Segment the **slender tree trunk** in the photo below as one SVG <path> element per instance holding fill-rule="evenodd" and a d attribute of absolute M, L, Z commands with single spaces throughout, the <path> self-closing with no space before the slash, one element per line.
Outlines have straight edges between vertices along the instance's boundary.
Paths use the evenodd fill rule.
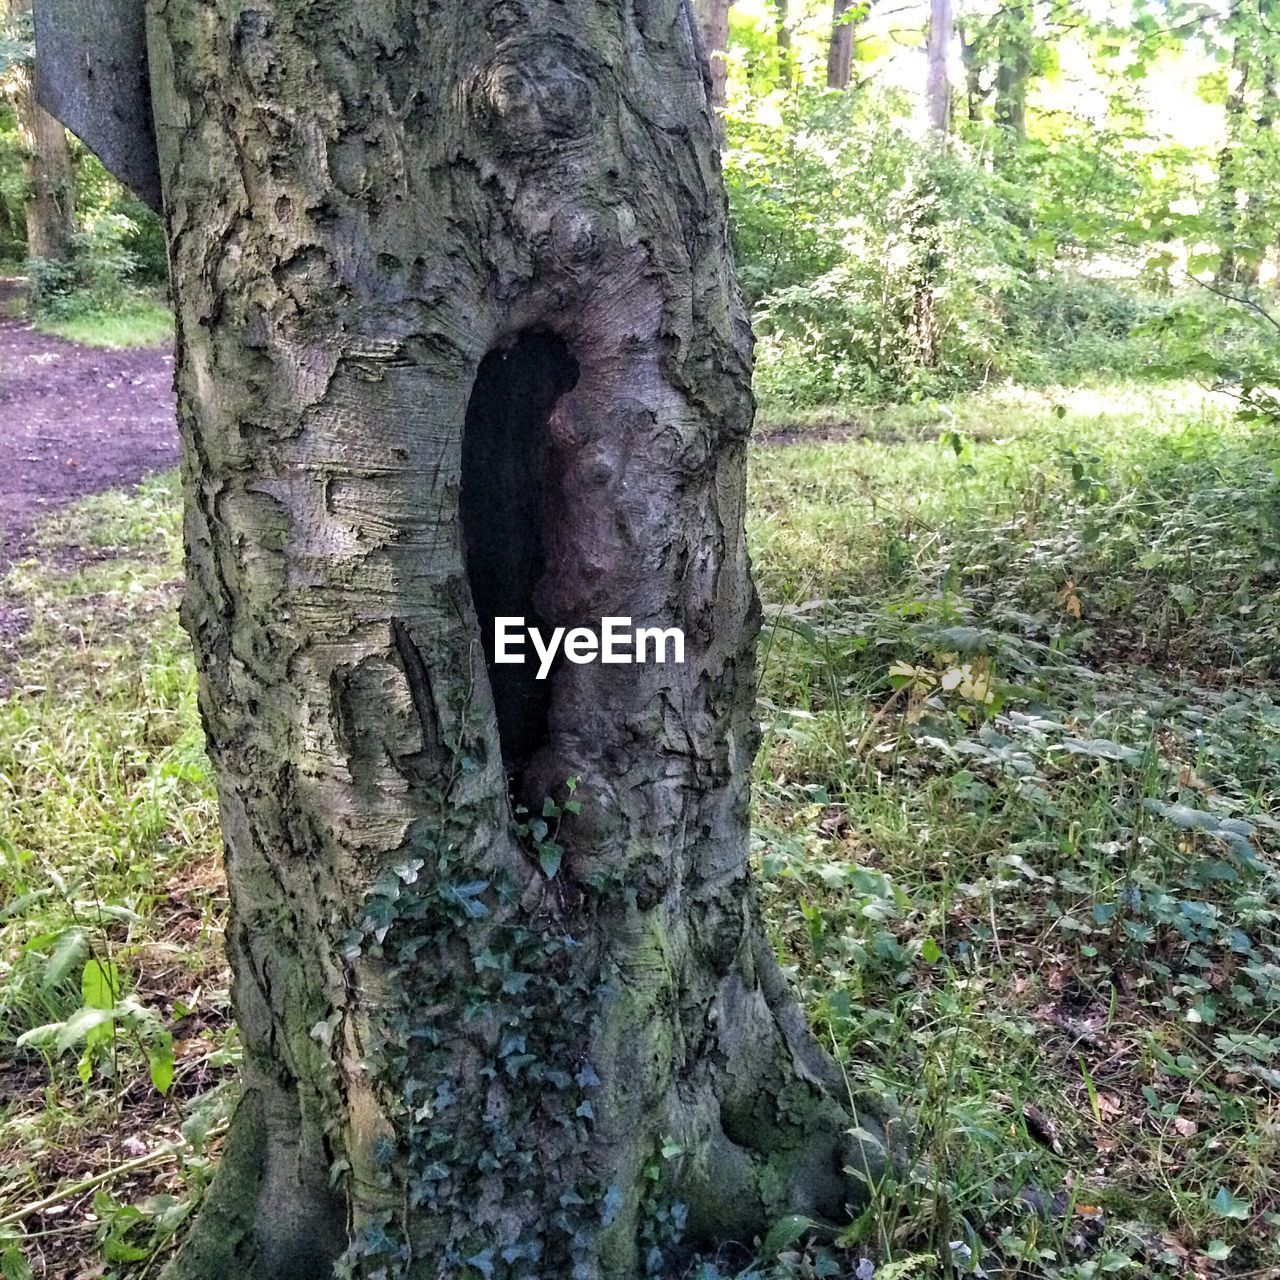
<path fill-rule="evenodd" d="M 1010 0 L 999 20 L 998 59 L 995 81 L 994 120 L 1015 144 L 1025 137 L 1027 94 L 1031 71 L 1033 27 L 1033 12 L 1031 0 Z"/>
<path fill-rule="evenodd" d="M 776 45 L 779 61 L 779 87 L 788 89 L 792 86 L 794 78 L 793 52 L 789 10 L 790 0 L 770 0 L 775 14 Z"/>
<path fill-rule="evenodd" d="M 959 42 L 962 65 L 965 73 L 966 117 L 971 124 L 977 124 L 981 118 L 982 106 L 991 91 L 982 87 L 982 69 L 979 53 L 980 35 L 972 30 L 971 25 L 962 14 L 954 23 Z"/>
<path fill-rule="evenodd" d="M 170 1280 L 314 1280 L 323 1275 L 631 1280 L 671 1251 L 757 1233 L 787 1211 L 840 1217 L 851 1191 L 845 1170 L 880 1158 L 854 1138 L 840 1075 L 812 1039 L 761 931 L 745 855 L 758 610 L 743 533 L 745 446 L 752 419 L 749 330 L 732 276 L 713 123 L 689 9 L 670 0 L 616 0 L 591 7 L 465 0 L 327 6 L 260 0 L 252 7 L 149 0 L 150 63 L 177 303 L 188 585 L 183 615 L 196 650 L 207 742 L 219 784 L 232 914 L 228 940 L 245 1055 L 244 1094 L 217 1177 Z M 544 685 L 493 663 L 492 618 L 522 612 L 532 625 L 599 628 L 604 615 L 686 631 L 685 664 L 560 665 Z M 512 804 L 566 798 L 570 778 L 578 801 L 549 850 L 513 829 Z"/>
<path fill-rule="evenodd" d="M 729 15 L 733 0 L 698 0 L 695 7 L 710 72 L 710 96 L 713 109 L 718 112 L 725 107 L 727 99 L 727 65 L 725 58 L 729 36 Z"/>
<path fill-rule="evenodd" d="M 53 262 L 65 261 L 71 257 L 74 229 L 74 177 L 70 147 L 64 127 L 36 102 L 33 69 L 30 64 L 16 64 L 10 68 L 10 81 L 28 190 L 25 212 L 28 257 Z M 22 20 L 31 12 L 31 0 L 5 0 L 6 13 L 11 22 Z"/>
<path fill-rule="evenodd" d="M 1228 94 L 1225 106 L 1225 139 L 1218 157 L 1218 192 L 1220 255 L 1215 279 L 1218 285 L 1237 282 L 1241 267 L 1239 248 L 1242 211 L 1239 206 L 1241 153 L 1244 148 L 1247 117 L 1247 98 L 1250 62 L 1247 38 L 1242 34 L 1235 39 L 1228 83 Z"/>
<path fill-rule="evenodd" d="M 930 128 L 942 134 L 948 133 L 951 111 L 951 88 L 948 63 L 954 28 L 952 0 L 931 0 L 927 41 L 927 73 L 926 96 Z"/>
<path fill-rule="evenodd" d="M 851 79 L 853 57 L 856 43 L 856 29 L 861 16 L 848 16 L 855 7 L 862 9 L 862 0 L 834 0 L 831 32 L 828 51 L 827 74 L 828 87 L 841 90 L 847 89 Z"/>

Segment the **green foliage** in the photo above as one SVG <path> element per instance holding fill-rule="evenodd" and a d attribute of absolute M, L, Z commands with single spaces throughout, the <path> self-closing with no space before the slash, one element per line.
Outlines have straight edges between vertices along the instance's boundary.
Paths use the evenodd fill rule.
<path fill-rule="evenodd" d="M 165 1193 L 188 1205 L 203 1192 L 211 1161 L 199 1146 L 225 1118 L 228 1098 L 212 1092 L 237 1060 L 221 949 L 216 808 L 196 710 L 194 675 L 176 616 L 173 580 L 181 547 L 175 483 L 167 478 L 128 493 L 103 495 L 44 524 L 33 557 L 14 565 L 3 584 L 5 603 L 28 619 L 20 657 L 9 650 L 0 665 L 0 1063 L 8 1084 L 0 1121 L 0 1219 L 54 1190 L 65 1178 L 67 1152 L 93 1151 L 92 1169 L 120 1163 L 120 1136 L 158 1150 L 190 1107 L 192 1140 L 164 1165 Z M 119 1276 L 142 1248 L 164 1250 L 182 1211 L 162 1199 L 112 1207 L 98 1200 L 99 1248 Z M 62 1253 L 49 1258 L 49 1242 L 23 1247 L 21 1233 L 37 1223 L 23 1216 L 8 1239 L 0 1228 L 0 1267 L 6 1276 L 23 1276 L 21 1257 L 46 1259 L 44 1274 L 79 1271 Z M 65 1239 L 86 1255 L 95 1249 L 91 1230 Z M 132 1194 L 127 1183 L 102 1189 L 125 1200 Z M 70 1219 L 92 1208 L 87 1192 Z"/>
<path fill-rule="evenodd" d="M 1272 816 L 1280 789 L 1280 715 L 1271 678 L 1280 644 L 1280 442 L 1273 425 L 1238 423 L 1229 402 L 1183 386 L 1158 393 L 1114 386 L 1052 400 L 1023 394 L 977 400 L 890 418 L 879 438 L 758 451 L 753 482 L 752 538 L 770 618 L 761 691 L 767 731 L 758 765 L 756 842 L 765 911 L 827 1038 L 844 1053 L 853 1086 L 891 1097 L 915 1117 L 920 1171 L 874 1188 L 871 1208 L 842 1235 L 876 1270 L 897 1261 L 929 1276 L 1008 1273 L 1060 1278 L 1119 1273 L 1184 1275 L 1182 1251 L 1245 1271 L 1274 1265 L 1280 1250 L 1280 1195 L 1272 1124 L 1280 1030 L 1280 829 Z M 819 1264 L 828 1245 L 820 1239 L 799 1248 L 792 1275 Z"/>
<path fill-rule="evenodd" d="M 876 128 L 863 135 L 876 141 L 866 155 L 845 157 L 856 172 L 886 168 L 886 182 L 864 191 L 855 213 L 841 218 L 838 233 L 843 255 L 838 264 L 804 283 L 774 290 L 762 298 L 755 317 L 760 346 L 757 391 L 765 404 L 807 405 L 937 394 L 985 380 L 1001 362 L 1005 308 L 1020 289 L 1019 278 L 1006 262 L 1013 233 L 998 184 L 961 151 L 920 146 L 899 131 Z"/>
<path fill-rule="evenodd" d="M 38 313 L 51 319 L 62 319 L 91 312 L 108 310 L 120 306 L 128 296 L 128 285 L 139 263 L 127 245 L 137 229 L 124 215 L 103 213 L 86 223 L 73 239 L 73 257 L 67 262 L 48 262 L 33 258 L 28 265 L 33 299 Z"/>

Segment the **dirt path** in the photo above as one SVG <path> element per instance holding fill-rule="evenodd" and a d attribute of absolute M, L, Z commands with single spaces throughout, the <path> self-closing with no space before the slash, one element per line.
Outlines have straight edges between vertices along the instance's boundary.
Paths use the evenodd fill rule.
<path fill-rule="evenodd" d="M 84 495 L 136 482 L 149 472 L 174 466 L 179 458 L 172 387 L 173 357 L 169 348 L 111 351 L 87 348 L 34 331 L 24 320 L 0 315 L 0 573 L 20 555 L 33 525 L 42 515 Z"/>

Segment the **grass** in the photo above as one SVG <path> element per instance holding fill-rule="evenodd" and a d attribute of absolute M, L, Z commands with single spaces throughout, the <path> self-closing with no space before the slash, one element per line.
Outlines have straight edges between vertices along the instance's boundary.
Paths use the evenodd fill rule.
<path fill-rule="evenodd" d="M 1238 425 L 1228 407 L 1202 394 L 1115 387 L 1078 394 L 984 396 L 937 415 L 876 422 L 865 438 L 755 453 L 750 528 L 769 617 L 761 695 L 767 734 L 758 764 L 756 841 L 766 913 L 824 1034 L 844 1057 L 853 1081 L 915 1113 L 923 1175 L 881 1188 L 841 1242 L 884 1262 L 919 1257 L 910 1275 L 943 1275 L 939 1257 L 998 1276 L 1263 1275 L 1280 1260 L 1280 1071 L 1280 826 L 1272 816 L 1280 786 L 1280 712 L 1273 700 L 1280 627 L 1280 435 Z"/>
<path fill-rule="evenodd" d="M 173 316 L 168 308 L 146 294 L 130 294 L 124 301 L 110 308 L 73 311 L 68 314 L 42 317 L 36 320 L 36 329 L 83 345 L 113 349 L 157 346 L 173 340 Z"/>
<path fill-rule="evenodd" d="M 178 540 L 174 481 L 163 479 L 131 493 L 101 495 L 43 526 L 38 556 L 13 568 L 3 590 L 29 619 L 18 660 L 1 671 L 9 695 L 0 699 L 0 1166 L 0 1221 L 57 1186 L 112 1168 L 177 1136 L 187 1102 L 211 1095 L 234 1055 L 220 942 L 223 898 L 216 856 L 216 808 L 195 709 L 190 659 L 176 620 Z M 73 1198 L 73 1215 L 25 1218 L 24 1253 L 40 1275 L 79 1275 L 70 1262 L 98 1256 L 118 1264 L 152 1235 L 161 1202 L 149 1200 L 141 1217 L 125 1213 L 110 1193 L 133 1199 L 128 1181 Z M 157 1196 L 201 1186 L 208 1159 L 192 1149 L 179 1169 L 170 1162 L 146 1189 Z M 12 1225 L 0 1228 L 0 1273 L 15 1280 L 23 1275 Z"/>
<path fill-rule="evenodd" d="M 790 1239 L 755 1276 L 1040 1277 L 1267 1275 L 1280 1263 L 1280 883 L 1279 879 L 1280 710 L 1273 701 L 1280 618 L 1280 436 L 1236 423 L 1228 406 L 1193 389 L 1119 386 L 1077 392 L 1001 393 L 874 415 L 854 437 L 753 450 L 750 531 L 765 609 L 754 849 L 768 924 L 822 1035 L 845 1062 L 853 1086 L 890 1099 L 915 1117 L 916 1173 L 872 1190 L 869 1213 L 843 1228 Z M 0 1115 L 0 1223 L 54 1185 L 74 1186 L 186 1132 L 208 1135 L 233 1050 L 219 944 L 223 908 L 211 784 L 201 750 L 189 661 L 174 615 L 178 549 L 172 481 L 153 481 L 135 494 L 104 496 L 45 526 L 37 556 L 12 570 L 6 590 L 34 619 L 0 706 L 0 784 L 7 792 L 0 838 L 0 1076 L 11 1082 Z M 199 1144 L 2 1228 L 40 1274 L 58 1276 L 101 1256 L 110 1274 L 139 1280 L 166 1249 L 208 1177 L 209 1153 Z"/>

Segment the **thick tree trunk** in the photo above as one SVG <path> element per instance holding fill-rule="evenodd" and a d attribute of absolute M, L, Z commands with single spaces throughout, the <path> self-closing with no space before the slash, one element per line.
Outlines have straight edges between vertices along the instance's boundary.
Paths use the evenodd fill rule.
<path fill-rule="evenodd" d="M 948 133 L 951 110 L 951 88 L 948 64 L 954 26 L 951 0 L 931 0 L 927 40 L 927 73 L 926 94 L 929 123 L 934 131 L 943 134 Z"/>
<path fill-rule="evenodd" d="M 752 416 L 749 331 L 729 267 L 724 194 L 691 12 L 670 0 L 618 0 L 585 8 L 543 0 L 444 0 L 428 13 L 412 0 L 344 6 L 149 0 L 150 61 L 177 301 L 189 584 L 183 614 L 197 653 L 207 741 L 219 782 L 232 908 L 229 942 L 245 1056 L 243 1101 L 202 1216 L 168 1275 L 175 1280 L 314 1280 L 319 1275 L 634 1278 L 672 1249 L 755 1234 L 787 1211 L 839 1216 L 852 1189 L 845 1170 L 880 1158 L 855 1138 L 840 1076 L 812 1039 L 761 932 L 745 856 L 757 617 L 743 532 L 745 446 Z M 543 627 L 599 626 L 604 615 L 687 632 L 684 665 L 561 665 L 545 687 L 490 663 L 492 617 L 511 613 Z M 563 861 L 553 878 L 512 824 L 513 795 L 536 809 L 573 777 L 582 811 L 562 826 Z"/>
<path fill-rule="evenodd" d="M 733 0 L 697 0 L 695 8 L 710 72 L 710 97 L 713 110 L 718 112 L 725 107 L 727 99 L 727 65 L 725 58 L 729 37 L 729 15 Z"/>
<path fill-rule="evenodd" d="M 18 63 L 10 67 L 10 82 L 28 190 L 25 210 L 28 258 L 61 263 L 71 257 L 74 231 L 74 178 L 71 153 L 65 128 L 36 102 L 33 67 Z M 20 20 L 31 11 L 31 0 L 5 0 L 6 12 L 11 20 Z"/>
<path fill-rule="evenodd" d="M 855 5 L 855 0 L 834 0 L 827 66 L 827 83 L 830 88 L 844 90 L 848 88 L 851 78 L 857 24 L 860 18 L 848 16 Z M 862 0 L 857 0 L 858 9 L 862 8 Z"/>

